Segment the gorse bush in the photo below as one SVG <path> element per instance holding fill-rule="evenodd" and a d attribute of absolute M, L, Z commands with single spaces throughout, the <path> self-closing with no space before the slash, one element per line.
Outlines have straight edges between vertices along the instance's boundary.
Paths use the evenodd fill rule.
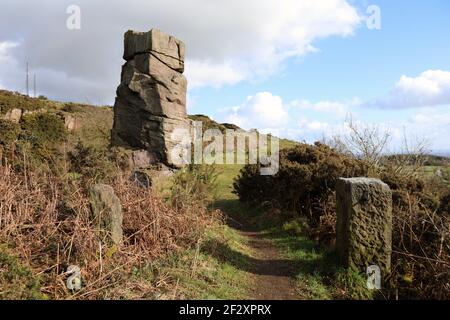
<path fill-rule="evenodd" d="M 234 184 L 235 191 L 242 201 L 264 204 L 269 204 L 275 208 L 288 210 L 299 216 L 307 216 L 308 222 L 305 229 L 309 236 L 323 244 L 333 244 L 336 236 L 335 231 L 336 216 L 335 207 L 335 182 L 340 177 L 373 176 L 381 179 L 390 186 L 393 196 L 392 274 L 389 285 L 384 292 L 387 297 L 434 299 L 450 299 L 450 194 L 446 185 L 420 176 L 408 174 L 407 167 L 400 171 L 397 166 L 386 161 L 374 171 L 366 162 L 348 155 L 344 155 L 320 143 L 314 145 L 302 145 L 280 152 L 280 170 L 275 176 L 261 176 L 258 165 L 247 165 L 240 173 Z"/>
<path fill-rule="evenodd" d="M 362 176 L 366 174 L 366 166 L 362 161 L 340 154 L 324 144 L 316 143 L 315 145 L 301 144 L 293 148 L 280 151 L 280 170 L 275 176 L 262 176 L 259 169 L 259 165 L 248 165 L 243 168 L 234 184 L 235 192 L 242 201 L 261 203 L 269 203 L 275 207 L 293 211 L 308 218 L 309 222 L 314 225 L 318 224 L 322 215 L 326 213 L 327 209 L 324 205 L 334 189 L 336 181 L 340 177 Z"/>
<path fill-rule="evenodd" d="M 7 147 L 12 145 L 18 138 L 21 130 L 20 125 L 6 120 L 1 120 L 0 118 L 0 145 L 4 147 Z"/>
<path fill-rule="evenodd" d="M 0 270 L 3 270 L 0 274 L 0 286 L 2 289 L 0 293 L 0 299 L 24 299 L 39 300 L 47 298 L 41 291 L 40 280 L 38 276 L 34 275 L 30 268 L 22 264 L 12 250 L 2 243 L 0 246 Z"/>
<path fill-rule="evenodd" d="M 3 90 L 0 90 L 0 114 L 4 114 L 13 109 L 20 109 L 28 111 L 36 110 L 41 109 L 48 107 L 49 103 L 48 101 L 42 99 L 29 97 L 16 92 L 16 93 L 11 92 Z"/>
<path fill-rule="evenodd" d="M 216 182 L 218 174 L 214 166 L 202 165 L 191 165 L 179 171 L 175 176 L 171 190 L 171 203 L 177 208 L 181 208 L 187 206 L 191 206 L 195 204 L 205 207 L 209 205 L 212 202 L 217 185 Z"/>
<path fill-rule="evenodd" d="M 39 113 L 35 114 L 27 115 L 22 118 L 21 125 L 23 129 L 23 139 L 30 141 L 33 145 L 41 147 L 44 146 L 54 145 L 66 139 L 67 133 L 63 120 L 57 115 L 49 113 Z"/>
<path fill-rule="evenodd" d="M 0 157 L 3 162 L 7 162 L 14 165 L 18 169 L 24 165 L 23 160 L 25 158 L 31 163 L 36 166 L 51 162 L 51 167 L 56 168 L 57 157 L 60 159 L 62 146 L 66 141 L 68 134 L 63 121 L 58 115 L 49 113 L 38 113 L 34 114 L 28 114 L 22 117 L 20 124 L 5 120 L 0 120 Z"/>
<path fill-rule="evenodd" d="M 9 157 L 11 153 L 14 153 L 17 139 L 18 139 L 21 130 L 20 125 L 12 122 L 0 119 L 0 165 L 3 163 L 4 159 Z"/>
<path fill-rule="evenodd" d="M 68 153 L 68 158 L 70 162 L 70 171 L 74 173 L 79 174 L 85 179 L 96 181 L 102 181 L 109 177 L 112 178 L 115 174 L 117 169 L 114 164 L 110 159 L 107 150 L 99 150 L 89 146 L 85 146 L 82 142 L 78 142 L 74 149 Z"/>
<path fill-rule="evenodd" d="M 47 162 L 53 162 L 53 167 L 55 167 L 55 163 L 61 155 L 61 147 L 66 140 L 68 134 L 63 121 L 58 115 L 50 113 L 37 113 L 23 116 L 20 124 L 22 128 L 18 143 L 22 153 L 25 154 L 34 165 L 43 164 Z"/>

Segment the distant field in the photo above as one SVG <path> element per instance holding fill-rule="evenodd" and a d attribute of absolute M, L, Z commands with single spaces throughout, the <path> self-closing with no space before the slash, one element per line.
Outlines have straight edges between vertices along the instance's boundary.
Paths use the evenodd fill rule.
<path fill-rule="evenodd" d="M 424 166 L 421 171 L 424 177 L 429 178 L 436 177 L 434 178 L 442 179 L 442 181 L 450 186 L 450 165 L 443 165 L 441 166 Z"/>

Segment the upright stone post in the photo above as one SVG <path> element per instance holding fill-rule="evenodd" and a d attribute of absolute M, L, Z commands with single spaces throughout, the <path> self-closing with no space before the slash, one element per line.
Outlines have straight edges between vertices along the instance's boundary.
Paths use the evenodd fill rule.
<path fill-rule="evenodd" d="M 123 229 L 122 225 L 123 221 L 123 216 L 122 207 L 119 199 L 111 186 L 103 184 L 97 184 L 92 187 L 90 191 L 90 202 L 93 215 L 99 228 L 108 232 L 109 238 L 109 242 L 110 242 L 118 246 L 122 245 L 123 241 Z"/>
<path fill-rule="evenodd" d="M 392 241 L 392 194 L 389 186 L 378 179 L 368 178 L 342 178 L 337 181 L 336 190 L 337 203 L 336 248 L 340 260 L 344 267 L 351 268 L 362 272 L 366 272 L 366 268 L 371 265 L 376 265 L 380 268 L 382 278 L 390 272 L 391 263 Z"/>
<path fill-rule="evenodd" d="M 153 29 L 148 32 L 142 32 L 130 31 L 126 32 L 124 42 L 124 58 L 127 62 L 122 66 L 121 83 L 117 90 L 117 95 L 114 107 L 114 123 L 112 133 L 112 144 L 138 150 L 142 150 L 148 153 L 148 158 L 156 164 L 163 163 L 172 167 L 180 167 L 179 163 L 172 158 L 172 151 L 178 144 L 178 140 L 171 135 L 181 131 L 190 134 L 190 122 L 187 117 L 186 108 L 186 99 L 187 81 L 183 74 L 184 70 L 185 46 L 183 42 L 157 29 Z"/>

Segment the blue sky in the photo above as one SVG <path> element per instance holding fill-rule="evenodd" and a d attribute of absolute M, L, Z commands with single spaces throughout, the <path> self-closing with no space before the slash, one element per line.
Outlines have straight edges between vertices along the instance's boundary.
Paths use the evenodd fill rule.
<path fill-rule="evenodd" d="M 450 31 L 450 2 L 445 0 L 420 1 L 416 0 L 375 1 L 349 0 L 230 0 L 225 2 L 209 0 L 130 0 L 126 2 L 115 0 L 43 0 L 38 3 L 21 0 L 0 0 L 0 88 L 24 91 L 23 72 L 25 61 L 29 61 L 33 73 L 37 73 L 39 93 L 58 100 L 87 102 L 97 104 L 113 104 L 122 64 L 123 34 L 128 29 L 145 31 L 155 27 L 182 39 L 187 46 L 186 76 L 188 80 L 188 112 L 208 115 L 221 122 L 234 122 L 246 128 L 268 129 L 284 137 L 311 142 L 326 136 L 347 134 L 346 122 L 350 117 L 361 126 L 377 126 L 392 133 L 392 150 L 399 150 L 404 133 L 411 138 L 428 139 L 431 151 L 450 150 L 450 42 L 447 38 Z M 67 6 L 77 4 L 81 13 L 81 30 L 66 29 Z M 381 30 L 371 30 L 366 25 L 367 7 L 376 5 L 381 11 Z"/>
<path fill-rule="evenodd" d="M 442 0 L 418 1 L 397 0 L 368 2 L 364 1 L 352 1 L 351 3 L 362 11 L 370 4 L 377 4 L 381 10 L 382 26 L 380 30 L 369 30 L 363 22 L 355 31 L 354 35 L 346 37 L 330 37 L 312 42 L 319 51 L 302 56 L 288 59 L 276 74 L 266 78 L 213 89 L 209 88 L 198 88 L 190 92 L 193 103 L 189 112 L 209 114 L 220 120 L 227 120 L 219 110 L 231 106 L 239 106 L 249 95 L 267 91 L 282 98 L 285 103 L 295 100 L 307 100 L 312 102 L 333 101 L 345 103 L 357 98 L 365 101 L 387 96 L 402 75 L 416 77 L 426 70 L 450 70 L 450 44 L 445 35 L 450 33 L 450 2 Z M 437 139 L 431 134 L 431 149 L 450 149 L 450 123 L 449 118 L 450 104 L 426 108 L 397 108 L 381 109 L 374 107 L 362 107 L 348 108 L 352 116 L 364 122 L 385 124 L 390 122 L 397 123 L 404 122 L 419 114 L 445 114 L 447 122 L 439 132 L 447 135 Z M 342 116 L 336 119 L 336 114 L 303 110 L 299 113 L 311 120 L 332 123 L 342 123 Z M 310 142 L 321 137 L 323 132 L 319 131 L 297 135 L 299 139 L 305 139 Z M 414 130 L 406 125 L 407 134 Z M 291 115 L 298 117 L 298 112 L 290 111 Z M 433 133 L 433 124 L 427 124 Z"/>
<path fill-rule="evenodd" d="M 420 1 L 402 0 L 369 2 L 379 6 L 381 10 L 382 24 L 381 30 L 368 30 L 363 22 L 356 30 L 354 36 L 321 39 L 312 43 L 321 51 L 301 57 L 289 59 L 279 73 L 260 81 L 240 83 L 234 86 L 224 86 L 217 90 L 206 88 L 192 90 L 192 94 L 203 99 L 195 106 L 208 112 L 208 106 L 223 107 L 222 101 L 229 104 L 237 103 L 243 100 L 249 92 L 270 91 L 281 96 L 287 100 L 302 98 L 313 100 L 342 100 L 357 96 L 368 99 L 385 94 L 403 74 L 417 75 L 425 70 L 432 69 L 450 70 L 450 44 L 445 35 L 450 33 L 450 2 L 443 0 Z M 365 1 L 352 1 L 362 12 L 366 8 Z"/>

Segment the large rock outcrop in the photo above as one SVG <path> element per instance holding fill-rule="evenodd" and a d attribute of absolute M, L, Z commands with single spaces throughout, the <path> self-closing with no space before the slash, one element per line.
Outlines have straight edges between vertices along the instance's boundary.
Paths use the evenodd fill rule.
<path fill-rule="evenodd" d="M 186 98 L 187 80 L 183 75 L 184 69 L 185 47 L 183 42 L 156 29 L 147 32 L 128 31 L 125 35 L 124 48 L 124 58 L 126 62 L 122 68 L 121 83 L 118 88 L 114 111 L 114 124 L 112 132 L 112 144 L 131 148 L 148 152 L 148 158 L 153 159 L 155 163 L 163 163 L 177 168 L 177 164 L 172 158 L 171 151 L 177 142 L 170 137 L 175 129 L 190 129 L 190 122 L 187 118 L 186 109 Z"/>
<path fill-rule="evenodd" d="M 337 252 L 343 265 L 361 272 L 365 272 L 367 267 L 371 265 L 377 265 L 381 269 L 383 277 L 390 272 L 392 247 L 391 243 L 392 233 L 392 194 L 388 185 L 377 179 L 369 178 L 355 178 L 345 179 L 343 178 L 338 180 L 336 186 L 337 208 L 337 221 L 336 230 L 337 234 L 336 245 Z"/>

